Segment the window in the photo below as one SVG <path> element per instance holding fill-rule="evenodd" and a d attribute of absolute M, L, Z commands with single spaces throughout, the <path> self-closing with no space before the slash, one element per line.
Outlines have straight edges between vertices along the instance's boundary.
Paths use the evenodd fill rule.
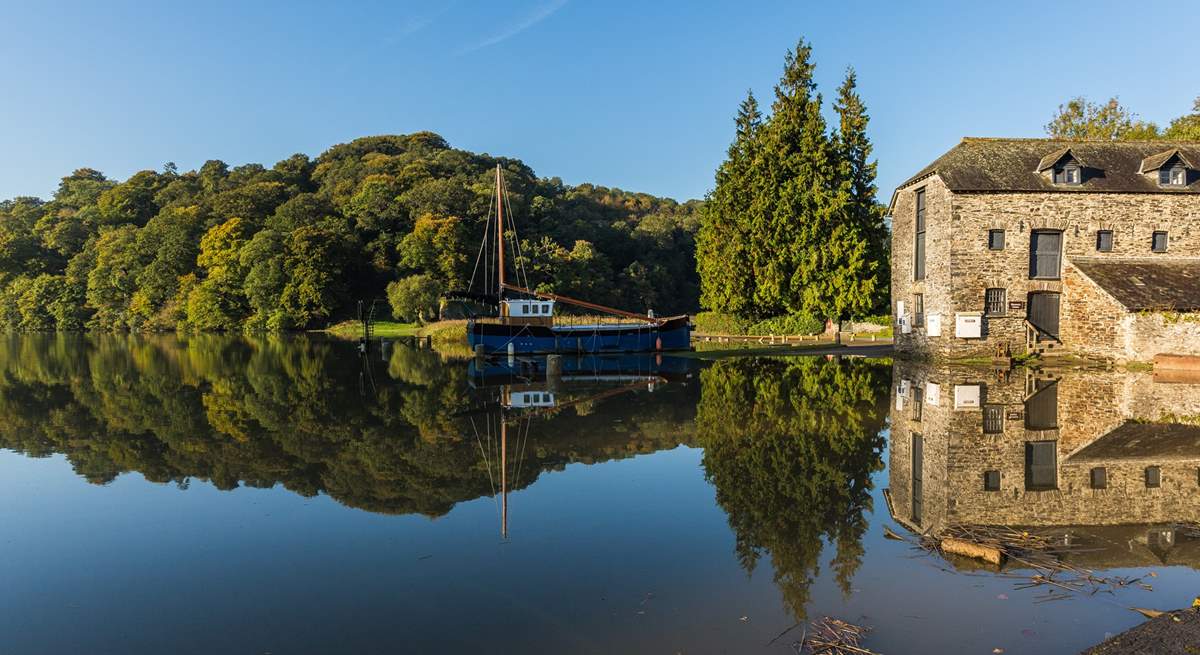
<path fill-rule="evenodd" d="M 1147 488 L 1158 488 L 1161 484 L 1161 469 L 1157 466 L 1150 466 L 1145 469 L 1145 484 Z"/>
<path fill-rule="evenodd" d="M 1090 485 L 1092 489 L 1105 489 L 1107 486 L 1107 476 L 1105 467 L 1097 467 L 1090 470 Z"/>
<path fill-rule="evenodd" d="M 919 386 L 914 386 L 913 391 L 913 407 L 912 420 L 919 423 L 922 419 L 923 391 Z"/>
<path fill-rule="evenodd" d="M 1152 252 L 1161 253 L 1167 252 L 1168 248 L 1168 233 L 1165 231 L 1154 231 L 1152 238 Z"/>
<path fill-rule="evenodd" d="M 918 189 L 916 193 L 915 228 L 914 263 L 914 280 L 925 280 L 926 215 L 925 189 Z"/>
<path fill-rule="evenodd" d="M 983 430 L 984 434 L 1000 434 L 1004 432 L 1004 406 L 996 404 L 987 404 L 983 406 Z"/>
<path fill-rule="evenodd" d="M 1054 169 L 1054 183 L 1059 184 L 1077 185 L 1082 183 L 1082 170 L 1077 162 L 1071 161 Z"/>
<path fill-rule="evenodd" d="M 1100 252 L 1111 252 L 1113 244 L 1113 232 L 1110 230 L 1101 230 L 1097 232 L 1096 246 L 1096 250 Z"/>
<path fill-rule="evenodd" d="M 985 292 L 985 314 L 988 316 L 1003 316 L 1006 312 L 1006 289 L 1002 288 L 988 288 Z"/>
<path fill-rule="evenodd" d="M 1043 490 L 1052 490 L 1057 488 L 1056 441 L 1040 441 L 1036 442 L 1025 442 L 1025 484 L 1026 490 L 1038 491 Z"/>
<path fill-rule="evenodd" d="M 1005 231 L 1001 229 L 992 229 L 988 231 L 988 246 L 989 250 L 1003 250 L 1005 246 Z"/>
<path fill-rule="evenodd" d="M 1000 471 L 996 470 L 989 470 L 984 472 L 984 491 L 999 491 L 1001 476 Z"/>
<path fill-rule="evenodd" d="M 1159 182 L 1161 186 L 1186 186 L 1187 180 L 1187 173 L 1185 168 L 1181 164 L 1177 163 L 1169 168 L 1163 168 L 1159 170 Z"/>
<path fill-rule="evenodd" d="M 1046 231 L 1038 230 L 1031 233 L 1030 264 L 1030 277 L 1041 279 L 1058 279 L 1060 275 L 1062 233 L 1057 231 Z"/>
<path fill-rule="evenodd" d="M 914 303 L 915 327 L 924 327 L 924 317 L 923 294 L 914 294 L 913 299 Z"/>

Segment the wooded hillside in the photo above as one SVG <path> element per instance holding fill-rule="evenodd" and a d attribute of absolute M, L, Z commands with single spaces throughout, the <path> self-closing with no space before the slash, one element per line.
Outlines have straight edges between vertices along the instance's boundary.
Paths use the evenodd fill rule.
<path fill-rule="evenodd" d="M 441 289 L 467 287 L 490 205 L 495 165 L 503 166 L 531 280 L 538 288 L 632 309 L 674 313 L 695 310 L 698 296 L 694 253 L 700 201 L 683 202 L 587 184 L 572 187 L 555 178 L 539 178 L 522 161 L 453 149 L 437 134 L 425 133 L 366 137 L 332 147 L 314 160 L 300 153 L 268 167 L 256 163 L 233 167 L 212 159 L 195 171 L 181 172 L 170 162 L 160 171 L 143 170 L 122 181 L 110 180 L 98 171 L 84 167 L 65 177 L 51 200 L 24 197 L 0 202 L 0 327 L 8 329 L 122 329 L 273 330 L 318 327 L 351 314 L 358 299 L 383 298 L 388 283 L 420 275 Z"/>

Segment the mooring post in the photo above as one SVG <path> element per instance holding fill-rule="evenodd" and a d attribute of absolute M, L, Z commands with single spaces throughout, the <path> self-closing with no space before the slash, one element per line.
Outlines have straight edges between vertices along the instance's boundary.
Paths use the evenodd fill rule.
<path fill-rule="evenodd" d="M 546 366 L 547 366 L 546 373 L 548 382 L 551 389 L 557 390 L 561 383 L 562 375 L 562 359 L 561 355 L 555 354 L 547 355 Z"/>

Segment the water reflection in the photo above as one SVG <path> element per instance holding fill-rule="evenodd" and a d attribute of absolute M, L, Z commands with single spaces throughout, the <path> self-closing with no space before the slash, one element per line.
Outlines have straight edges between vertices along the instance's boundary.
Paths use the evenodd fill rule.
<path fill-rule="evenodd" d="M 1200 379 L 1138 372 L 1092 370 L 992 372 L 975 368 L 896 363 L 892 393 L 889 496 L 893 518 L 915 532 L 937 533 L 954 524 L 1009 525 L 1041 529 L 1096 548 L 1081 548 L 1071 558 L 1093 568 L 1181 563 L 1200 567 L 1200 541 L 1191 527 L 1200 517 Z"/>
<path fill-rule="evenodd" d="M 839 363 L 816 358 L 780 359 L 722 360 L 702 372 L 697 426 L 699 441 L 704 448 L 703 465 L 736 536 L 737 555 L 746 572 L 753 572 L 760 558 L 769 555 L 785 602 L 798 619 L 804 617 L 811 584 L 817 575 L 824 540 L 836 546 L 832 564 L 838 585 L 846 595 L 863 554 L 862 537 L 868 523 L 863 513 L 871 508 L 871 473 L 882 469 L 883 427 L 887 412 L 888 366 L 869 362 Z"/>
<path fill-rule="evenodd" d="M 87 335 L 10 336 L 0 342 L 0 447 L 35 456 L 64 453 L 76 471 L 94 483 L 105 484 L 124 472 L 137 471 L 151 481 L 186 485 L 192 478 L 208 480 L 219 488 L 283 486 L 305 497 L 325 493 L 346 505 L 382 513 L 444 515 L 458 502 L 493 494 L 494 476 L 470 425 L 472 411 L 497 398 L 471 392 L 466 364 L 449 365 L 434 351 L 400 347 L 389 348 L 386 363 L 358 356 L 352 345 L 321 339 Z M 563 468 L 567 463 L 604 461 L 692 442 L 695 402 L 688 399 L 694 385 L 677 384 L 657 394 L 631 394 L 596 411 L 605 398 L 577 398 L 568 405 L 538 416 L 522 460 L 522 475 L 511 480 L 511 490 L 530 485 L 543 471 Z M 616 421 L 620 430 L 604 429 Z"/>

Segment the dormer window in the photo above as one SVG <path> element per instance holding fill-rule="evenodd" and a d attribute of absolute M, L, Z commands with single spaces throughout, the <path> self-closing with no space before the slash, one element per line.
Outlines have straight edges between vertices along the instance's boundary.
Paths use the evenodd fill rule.
<path fill-rule="evenodd" d="M 1186 168 L 1179 162 L 1169 168 L 1164 168 L 1159 170 L 1159 182 L 1161 186 L 1181 187 L 1186 186 L 1187 174 Z"/>
<path fill-rule="evenodd" d="M 1054 184 L 1077 185 L 1082 183 L 1082 170 L 1079 164 L 1072 160 L 1068 160 L 1054 168 Z"/>
<path fill-rule="evenodd" d="M 1138 171 L 1152 180 L 1157 179 L 1159 188 L 1180 188 L 1187 187 L 1195 178 L 1193 171 L 1200 170 L 1194 165 L 1195 153 L 1189 153 L 1177 148 L 1172 149 L 1152 155 L 1143 159 Z"/>
<path fill-rule="evenodd" d="M 1045 176 L 1055 185 L 1081 185 L 1084 180 L 1087 163 L 1079 158 L 1069 146 L 1047 154 L 1038 163 L 1037 172 Z M 1088 171 L 1094 171 L 1090 167 Z"/>

